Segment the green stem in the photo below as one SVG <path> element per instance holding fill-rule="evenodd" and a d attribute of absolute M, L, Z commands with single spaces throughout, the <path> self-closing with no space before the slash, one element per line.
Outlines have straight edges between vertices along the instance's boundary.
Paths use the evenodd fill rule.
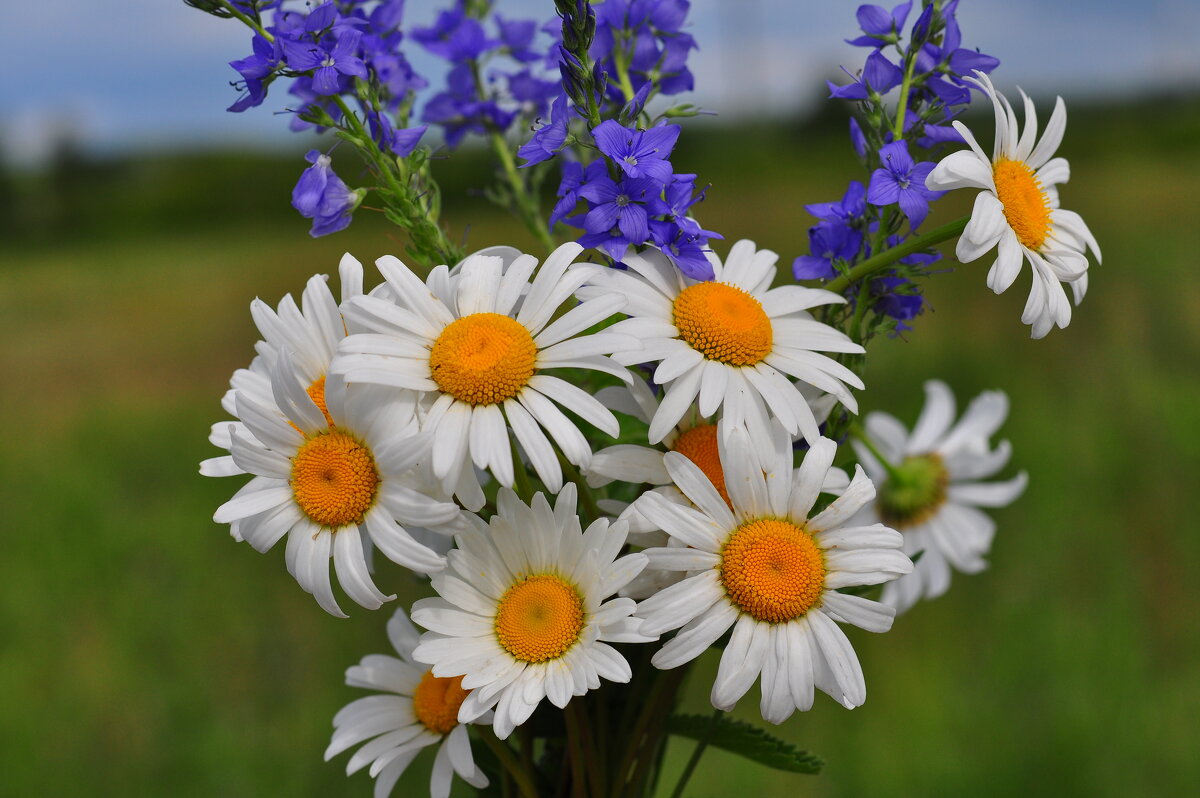
<path fill-rule="evenodd" d="M 508 745 L 496 737 L 493 731 L 488 727 L 476 726 L 478 736 L 492 751 L 516 784 L 521 795 L 525 798 L 538 798 L 538 790 L 531 774 L 525 771 Z"/>
<path fill-rule="evenodd" d="M 513 487 L 514 491 L 522 501 L 527 504 L 531 502 L 534 492 L 528 473 L 515 445 L 511 447 L 512 451 L 514 474 L 514 482 Z"/>
<path fill-rule="evenodd" d="M 714 709 L 708 728 L 696 745 L 680 777 L 672 794 L 671 798 L 682 798 L 683 792 L 702 756 L 708 744 L 716 725 L 717 718 L 721 714 L 721 710 Z"/>
<path fill-rule="evenodd" d="M 526 227 L 546 249 L 547 253 L 553 250 L 556 244 L 538 207 L 537 198 L 529 192 L 526 184 L 518 170 L 511 150 L 501 133 L 495 130 L 490 130 L 489 139 L 493 150 L 509 183 L 517 202 L 519 213 Z"/>
<path fill-rule="evenodd" d="M 590 523 L 603 515 L 598 506 L 592 491 L 579 471 L 562 453 L 556 449 L 556 453 L 565 478 L 576 485 L 580 505 L 586 520 Z"/>
<path fill-rule="evenodd" d="M 628 68 L 631 60 L 631 54 L 623 47 L 617 47 L 613 53 L 619 83 L 626 103 L 630 102 L 634 99 L 636 92 L 633 87 Z"/>
<path fill-rule="evenodd" d="M 851 426 L 850 432 L 855 438 L 863 443 L 866 447 L 877 459 L 888 473 L 890 478 L 895 479 L 899 477 L 899 472 L 897 468 L 885 458 L 876 446 L 866 434 L 864 429 L 860 423 L 854 422 Z"/>
<path fill-rule="evenodd" d="M 582 766 L 582 771 L 578 774 L 581 780 L 586 776 L 591 794 L 595 796 L 604 796 L 604 787 L 602 779 L 604 767 L 598 760 L 593 742 L 584 704 L 583 698 L 579 697 L 572 700 L 564 709 L 564 716 L 568 735 L 576 739 L 568 744 L 576 745 Z"/>
<path fill-rule="evenodd" d="M 653 677 L 648 699 L 643 706 L 634 725 L 626 750 L 616 771 L 612 791 L 614 798 L 624 795 L 637 796 L 639 784 L 645 779 L 654 760 L 654 750 L 659 742 L 659 736 L 655 734 L 658 726 L 664 724 L 673 704 L 675 695 L 688 668 L 682 666 L 671 670 L 656 670 Z M 631 774 L 635 761 L 637 765 Z"/>
<path fill-rule="evenodd" d="M 853 267 L 845 274 L 830 281 L 822 288 L 840 294 L 853 283 L 861 280 L 889 266 L 904 257 L 955 237 L 961 233 L 971 218 L 964 217 L 960 219 L 914 237 L 894 247 L 879 253 Z"/>
<path fill-rule="evenodd" d="M 910 91 L 916 59 L 914 55 L 910 54 L 907 59 L 906 67 L 901 86 L 893 132 L 897 141 L 903 138 L 903 129 L 907 108 L 907 99 Z"/>
<path fill-rule="evenodd" d="M 220 0 L 222 6 L 234 16 L 261 36 L 270 42 L 274 42 L 274 36 L 267 31 L 257 22 L 239 10 L 226 0 Z"/>

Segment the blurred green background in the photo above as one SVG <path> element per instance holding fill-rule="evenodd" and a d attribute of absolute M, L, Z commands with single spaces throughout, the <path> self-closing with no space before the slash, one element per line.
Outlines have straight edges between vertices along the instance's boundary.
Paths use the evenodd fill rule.
<path fill-rule="evenodd" d="M 210 517 L 239 481 L 201 479 L 196 463 L 216 453 L 205 439 L 232 370 L 248 362 L 256 335 L 247 308 L 254 295 L 274 303 L 350 251 L 366 263 L 403 247 L 397 232 L 362 210 L 348 232 L 313 241 L 287 203 L 298 160 L 291 148 L 277 158 L 226 152 L 92 159 L 64 149 L 44 172 L 0 175 L 1 411 L 12 439 L 0 461 L 3 550 L 0 566 L 0 795 L 369 795 L 367 776 L 344 777 L 344 759 L 322 763 L 333 712 L 360 693 L 342 685 L 343 670 L 366 653 L 386 651 L 385 611 L 330 618 L 286 575 L 281 546 L 264 557 L 235 542 Z M 886 636 L 850 632 L 866 671 L 870 700 L 852 713 L 820 695 L 814 711 L 793 717 L 777 733 L 828 759 L 821 777 L 788 777 L 710 749 L 687 794 L 699 796 L 1162 796 L 1188 794 L 1200 781 L 1200 529 L 1195 508 L 1200 462 L 1200 284 L 1195 273 L 1200 241 L 1200 105 L 1180 103 L 1073 110 L 1063 151 L 1074 167 L 1063 204 L 1082 213 L 1104 248 L 1105 264 L 1093 267 L 1090 293 L 1069 328 L 1033 342 L 1019 320 L 1029 277 L 999 298 L 983 285 L 988 260 L 937 274 L 927 285 L 930 308 L 905 338 L 874 341 L 862 403 L 913 422 L 927 377 L 947 379 L 963 402 L 987 387 L 1007 390 L 1013 411 L 1003 431 L 1031 478 L 1026 496 L 1002 512 L 989 572 L 955 581 L 950 594 L 907 613 Z M 745 236 L 781 253 L 782 273 L 807 246 L 804 203 L 838 198 L 856 165 L 844 140 L 844 116 L 742 131 L 692 122 L 675 162 L 713 185 L 698 217 L 733 240 Z M 475 246 L 528 243 L 510 219 L 477 197 L 488 167 L 468 151 L 443 164 L 450 226 Z M 687 688 L 686 709 L 703 712 L 716 658 L 705 660 Z M 971 196 L 952 196 L 936 207 L 931 226 L 966 212 Z M 414 595 L 400 568 L 382 566 L 380 587 Z M 663 784 L 671 785 L 692 745 L 672 745 Z M 431 756 L 420 759 L 405 783 L 423 794 Z M 755 718 L 757 689 L 736 714 Z"/>

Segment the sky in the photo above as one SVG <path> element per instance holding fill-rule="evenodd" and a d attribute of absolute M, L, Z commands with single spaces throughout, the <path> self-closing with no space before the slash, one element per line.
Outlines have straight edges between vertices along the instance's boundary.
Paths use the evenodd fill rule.
<path fill-rule="evenodd" d="M 44 0 L 5 4 L 6 37 L 6 79 L 0 82 L 0 153 L 13 166 L 35 165 L 46 156 L 53 141 L 65 136 L 92 152 L 126 151 L 140 147 L 252 145 L 267 148 L 287 140 L 286 118 L 272 113 L 283 106 L 283 98 L 238 116 L 224 111 L 237 95 L 228 83 L 236 76 L 227 62 L 249 54 L 250 35 L 237 21 L 212 18 L 176 0 Z M 1045 106 L 1059 93 L 1068 101 L 1173 90 L 1200 91 L 1200 0 L 962 0 L 958 14 L 966 45 L 1001 58 L 1002 66 L 993 76 L 1003 91 L 1020 84 Z M 867 51 L 843 43 L 857 33 L 854 12 L 859 3 L 846 0 L 693 0 L 689 24 L 701 47 L 690 62 L 697 79 L 697 92 L 685 99 L 717 112 L 723 120 L 751 114 L 792 114 L 811 107 L 825 96 L 824 78 L 834 76 L 839 65 L 857 69 Z M 508 17 L 552 17 L 552 0 L 497 0 L 496 9 Z M 408 0 L 405 22 L 426 25 L 450 0 Z M 409 54 L 420 73 L 433 77 L 441 70 L 414 46 Z"/>

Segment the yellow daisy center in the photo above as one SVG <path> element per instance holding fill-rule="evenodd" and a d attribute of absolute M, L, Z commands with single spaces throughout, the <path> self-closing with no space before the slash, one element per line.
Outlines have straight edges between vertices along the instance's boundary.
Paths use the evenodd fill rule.
<path fill-rule="evenodd" d="M 940 456 L 935 453 L 906 457 L 878 488 L 878 507 L 881 521 L 896 529 L 901 529 L 919 524 L 928 519 L 945 502 L 949 474 Z"/>
<path fill-rule="evenodd" d="M 431 669 L 423 674 L 413 696 L 413 710 L 418 720 L 430 731 L 443 736 L 453 730 L 458 723 L 458 713 L 461 705 L 471 691 L 462 688 L 462 676 L 445 678 L 434 676 Z"/>
<path fill-rule="evenodd" d="M 753 365 L 764 359 L 772 351 L 773 333 L 771 323 L 759 300 L 736 286 L 718 282 L 701 282 L 685 288 L 673 302 L 673 322 L 685 342 L 709 359 L 737 366 Z"/>
<path fill-rule="evenodd" d="M 537 348 L 529 331 L 515 319 L 495 313 L 476 313 L 461 318 L 448 325 L 434 342 L 430 357 L 432 378 L 442 391 L 472 405 L 494 404 L 516 396 L 535 373 Z"/>
<path fill-rule="evenodd" d="M 1050 215 L 1051 211 L 1050 199 L 1031 168 L 1023 162 L 1006 159 L 1001 159 L 994 164 L 993 175 L 998 197 L 1003 206 L 1003 211 L 1010 227 L 1014 230 L 1020 243 L 1029 249 L 1037 251 L 1042 247 L 1051 229 Z"/>
<path fill-rule="evenodd" d="M 773 623 L 786 622 L 802 616 L 821 602 L 826 572 L 822 551 L 813 538 L 804 528 L 789 521 L 773 519 L 759 519 L 744 523 L 733 532 L 721 551 L 720 577 L 729 598 L 741 610 L 758 620 Z"/>
<path fill-rule="evenodd" d="M 558 576 L 547 574 L 528 576 L 510 587 L 500 599 L 495 619 L 495 631 L 501 646 L 516 659 L 531 663 L 537 663 L 561 657 L 578 641 L 584 622 L 583 600 L 576 588 Z"/>
<path fill-rule="evenodd" d="M 723 469 L 719 456 L 717 440 L 717 426 L 713 424 L 700 424 L 680 434 L 672 446 L 673 450 L 685 456 L 700 468 L 706 477 L 710 480 L 726 503 L 730 504 L 725 483 Z"/>
<path fill-rule="evenodd" d="M 310 519 L 322 526 L 336 529 L 361 522 L 374 500 L 380 480 L 373 455 L 365 445 L 344 430 L 332 429 L 309 437 L 293 457 L 290 482 L 297 504 Z"/>
<path fill-rule="evenodd" d="M 326 377 L 323 375 L 313 382 L 306 390 L 306 392 L 325 417 L 328 424 L 332 427 L 334 423 L 328 411 L 325 399 L 325 391 Z"/>

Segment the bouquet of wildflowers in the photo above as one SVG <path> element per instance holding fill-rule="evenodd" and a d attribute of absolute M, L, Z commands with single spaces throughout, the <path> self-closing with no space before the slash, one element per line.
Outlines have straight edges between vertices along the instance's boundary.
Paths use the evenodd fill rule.
<path fill-rule="evenodd" d="M 1022 318 L 1036 339 L 1066 325 L 1087 288 L 1088 251 L 1101 253 L 1082 218 L 1058 205 L 1070 168 L 1056 153 L 1067 118 L 1060 98 L 1039 137 L 1033 100 L 1022 94 L 1024 123 L 987 77 L 999 60 L 964 46 L 953 0 L 857 8 L 865 64 L 829 92 L 851 107 L 850 142 L 863 167 L 840 200 L 810 204 L 809 249 L 780 274 L 777 254 L 695 215 L 706 189 L 698 174 L 677 172 L 671 156 L 692 106 L 672 100 L 693 87 L 685 0 L 546 0 L 548 21 L 505 18 L 490 0 L 457 0 L 423 26 L 407 23 L 402 0 L 186 0 L 191 6 L 247 26 L 253 53 L 233 63 L 239 113 L 286 93 L 292 128 L 326 130 L 337 142 L 309 153 L 291 199 L 317 236 L 339 232 L 370 207 L 404 229 L 407 255 L 377 260 L 378 277 L 347 253 L 335 295 L 323 273 L 274 307 L 255 299 L 250 310 L 262 337 L 247 368 L 235 372 L 210 441 L 226 453 L 200 464 L 204 476 L 250 476 L 213 517 L 261 553 L 283 540 L 286 569 L 328 614 L 345 618 L 344 605 L 375 611 L 397 598 L 379 588 L 408 572 L 428 596 L 392 612 L 386 628 L 395 652 L 368 655 L 346 671 L 347 684 L 370 691 L 337 713 L 326 759 L 349 752 L 348 773 L 367 768 L 384 797 L 411 762 L 432 747 L 431 796 L 446 797 L 455 777 L 491 795 L 644 796 L 655 788 L 668 735 L 697 741 L 673 794 L 678 796 L 708 745 L 734 751 L 766 767 L 815 774 L 822 760 L 727 714 L 758 682 L 762 720 L 776 725 L 824 694 L 850 709 L 867 699 L 862 669 L 842 626 L 886 633 L 898 613 L 948 590 L 952 573 L 982 570 L 996 526 L 982 508 L 1007 505 L 1025 489 L 1025 473 L 1002 478 L 1011 447 L 992 441 L 1009 410 L 1003 392 L 984 392 L 959 416 L 950 387 L 927 382 L 925 407 L 911 428 L 882 411 L 857 419 L 867 343 L 911 329 L 940 243 L 956 238 L 956 259 L 967 264 L 995 251 L 986 284 L 999 294 L 1028 266 L 1033 280 Z M 497 167 L 483 188 L 540 242 L 535 254 L 494 242 L 470 255 L 445 233 L 436 169 L 466 138 L 484 139 Z M 677 697 L 692 663 L 709 648 L 720 649 L 710 717 L 676 713 Z M 970 217 L 924 230 L 931 203 L 957 188 L 977 191 Z M 994 110 L 992 152 L 957 117 L 977 97 Z M 405 56 L 418 47 L 449 63 L 444 86 L 431 87 Z M 334 159 L 365 165 L 363 185 L 351 188 L 334 169 Z"/>

